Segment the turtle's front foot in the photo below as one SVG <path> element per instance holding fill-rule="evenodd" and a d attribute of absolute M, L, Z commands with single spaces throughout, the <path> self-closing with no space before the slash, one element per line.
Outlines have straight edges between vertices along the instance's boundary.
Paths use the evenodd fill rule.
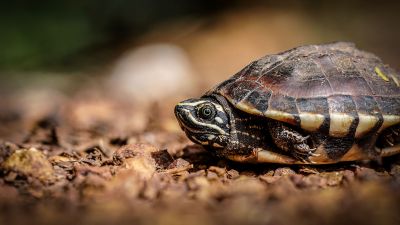
<path fill-rule="evenodd" d="M 279 122 L 273 121 L 269 121 L 269 129 L 272 139 L 277 147 L 292 154 L 295 158 L 301 161 L 308 163 L 310 162 L 309 157 L 314 156 L 318 156 L 318 154 L 315 154 L 316 148 L 310 148 L 309 141 L 310 135 L 304 135 L 296 130 L 286 125 Z"/>
<path fill-rule="evenodd" d="M 310 148 L 310 147 L 307 143 L 303 142 L 294 145 L 292 151 L 293 149 L 292 155 L 297 159 L 302 161 L 306 163 L 310 163 L 311 162 L 309 158 L 310 157 L 312 156 L 315 157 L 319 156 L 320 154 L 315 153 L 315 152 L 317 148 Z"/>

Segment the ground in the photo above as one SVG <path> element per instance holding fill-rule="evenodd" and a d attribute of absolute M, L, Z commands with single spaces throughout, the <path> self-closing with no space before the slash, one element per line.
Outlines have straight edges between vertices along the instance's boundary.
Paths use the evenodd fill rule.
<path fill-rule="evenodd" d="M 0 187 L 0 220 L 2 224 L 19 224 L 28 222 L 32 224 L 73 224 L 77 223 L 96 224 L 219 224 L 223 223 L 240 224 L 398 224 L 400 220 L 400 156 L 387 158 L 380 162 L 357 162 L 326 166 L 288 166 L 268 164 L 260 165 L 239 164 L 216 158 L 199 146 L 192 144 L 170 117 L 157 114 L 160 110 L 167 112 L 173 109 L 162 105 L 148 107 L 149 114 L 136 117 L 138 109 L 130 105 L 104 96 L 100 98 L 80 93 L 72 98 L 56 98 L 63 107 L 57 110 L 33 113 L 44 108 L 31 107 L 31 114 L 23 107 L 10 100 L 1 111 L 1 126 L 0 164 L 1 168 Z M 129 124 L 138 124 L 135 118 L 146 121 L 141 132 L 125 131 L 124 121 Z M 126 120 L 132 116 L 133 121 Z"/>

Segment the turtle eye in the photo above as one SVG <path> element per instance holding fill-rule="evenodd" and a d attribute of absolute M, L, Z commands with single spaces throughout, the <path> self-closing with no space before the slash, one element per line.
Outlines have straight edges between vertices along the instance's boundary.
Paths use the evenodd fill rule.
<path fill-rule="evenodd" d="M 213 106 L 209 105 L 205 105 L 201 107 L 200 107 L 198 111 L 198 116 L 203 119 L 208 120 L 213 118 L 215 114 L 215 110 Z"/>

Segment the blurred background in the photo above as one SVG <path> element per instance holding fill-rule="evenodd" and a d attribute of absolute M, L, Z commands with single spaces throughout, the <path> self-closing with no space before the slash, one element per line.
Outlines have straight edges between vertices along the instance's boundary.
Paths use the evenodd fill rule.
<path fill-rule="evenodd" d="M 72 100 L 75 105 L 68 108 L 68 112 L 76 117 L 81 126 L 90 126 L 92 120 L 111 120 L 126 124 L 125 129 L 140 131 L 147 129 L 149 123 L 167 130 L 178 130 L 172 114 L 173 105 L 179 100 L 200 95 L 216 84 L 232 75 L 250 62 L 262 56 L 306 44 L 314 44 L 341 40 L 354 42 L 360 48 L 375 53 L 394 68 L 400 68 L 400 31 L 398 24 L 400 20 L 400 3 L 393 1 L 381 1 L 345 0 L 329 1 L 307 0 L 302 1 L 288 0 L 284 1 L 206 0 L 161 0 L 69 1 L 65 0 L 53 1 L 48 0 L 38 1 L 18 0 L 0 3 L 0 121 L 7 123 L 18 118 L 38 118 L 52 111 L 63 110 Z M 116 102 L 122 102 L 135 108 L 124 116 L 113 114 Z M 162 125 L 150 122 L 158 118 L 168 118 Z M 153 119 L 146 119 L 149 111 L 156 114 Z M 7 129 L 3 125 L 0 135 L 7 135 Z"/>
<path fill-rule="evenodd" d="M 387 159 L 386 163 L 375 162 L 337 165 L 330 167 L 320 167 L 236 164 L 214 157 L 189 141 L 180 128 L 173 114 L 174 105 L 183 99 L 200 96 L 215 85 L 231 76 L 255 59 L 301 45 L 340 41 L 354 42 L 359 48 L 375 53 L 393 68 L 400 69 L 400 1 L 337 0 L 333 1 L 307 0 L 214 0 L 89 0 L 81 1 L 61 0 L 15 1 L 0 1 L 0 224 L 57 224 L 196 224 L 400 224 L 400 157 Z"/>

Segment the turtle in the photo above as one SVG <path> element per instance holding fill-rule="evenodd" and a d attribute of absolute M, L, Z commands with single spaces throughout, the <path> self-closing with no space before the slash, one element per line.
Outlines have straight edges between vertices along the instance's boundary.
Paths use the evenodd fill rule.
<path fill-rule="evenodd" d="M 394 155 L 400 152 L 400 75 L 396 70 L 383 63 L 381 59 L 373 54 L 356 48 L 355 44 L 348 42 L 336 42 L 324 44 L 300 46 L 280 53 L 265 56 L 252 62 L 230 78 L 217 85 L 199 98 L 185 100 L 176 105 L 174 111 L 179 124 L 190 140 L 200 145 L 217 156 L 240 162 L 294 164 L 330 164 L 347 161 L 368 160 L 378 160 L 384 157 Z"/>

